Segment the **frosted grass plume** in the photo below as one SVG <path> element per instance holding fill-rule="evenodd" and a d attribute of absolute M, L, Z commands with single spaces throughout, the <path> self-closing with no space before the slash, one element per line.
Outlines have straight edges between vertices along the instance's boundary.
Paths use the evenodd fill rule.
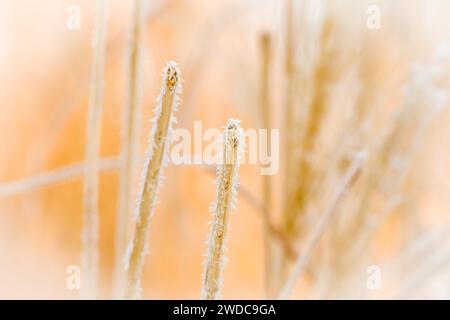
<path fill-rule="evenodd" d="M 223 145 L 222 152 L 217 170 L 217 191 L 216 200 L 211 207 L 213 218 L 210 235 L 208 241 L 208 251 L 206 257 L 201 298 L 207 300 L 211 300 L 219 298 L 223 282 L 223 271 L 225 262 L 226 238 L 230 213 L 236 208 L 236 204 L 238 180 L 238 173 L 242 154 L 244 147 L 243 132 L 240 126 L 240 121 L 230 119 L 222 135 Z"/>
<path fill-rule="evenodd" d="M 136 212 L 136 223 L 134 236 L 130 243 L 125 256 L 125 268 L 127 272 L 127 280 L 125 292 L 125 298 L 130 299 L 135 299 L 139 297 L 140 291 L 140 281 L 144 260 L 147 250 L 148 225 L 156 204 L 158 191 L 162 177 L 163 168 L 167 165 L 173 124 L 176 122 L 174 113 L 177 109 L 179 101 L 178 95 L 181 90 L 181 83 L 179 70 L 176 62 L 168 62 L 164 70 L 161 91 L 157 101 L 157 105 L 154 111 L 155 115 L 152 121 L 152 128 L 148 144 L 147 155 L 144 166 L 141 183 L 141 191 L 138 201 L 138 208 Z"/>

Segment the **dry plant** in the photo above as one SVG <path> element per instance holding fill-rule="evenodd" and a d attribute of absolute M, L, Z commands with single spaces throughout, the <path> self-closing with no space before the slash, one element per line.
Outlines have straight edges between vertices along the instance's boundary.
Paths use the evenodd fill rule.
<path fill-rule="evenodd" d="M 316 147 L 324 122 L 328 106 L 327 99 L 329 92 L 331 86 L 336 77 L 335 64 L 331 58 L 335 53 L 331 44 L 332 38 L 332 34 L 334 26 L 332 18 L 326 18 L 323 23 L 320 40 L 319 53 L 312 78 L 313 91 L 310 103 L 307 107 L 306 121 L 303 126 L 300 144 L 300 151 L 301 155 L 296 164 L 296 168 L 292 168 L 290 172 L 296 172 L 301 179 L 293 187 L 293 193 L 288 201 L 289 205 L 286 210 L 284 223 L 287 234 L 296 237 L 300 231 L 299 221 L 304 216 L 308 201 L 310 200 L 311 187 L 315 181 L 317 173 L 313 161 Z"/>
<path fill-rule="evenodd" d="M 103 83 L 106 48 L 106 34 L 107 0 L 96 0 L 96 24 L 93 39 L 93 47 L 94 53 L 92 65 L 91 82 L 91 88 L 88 113 L 87 128 L 86 163 L 84 177 L 84 223 L 82 236 L 83 246 L 82 259 L 83 281 L 81 296 L 86 299 L 95 299 L 97 295 L 98 267 L 98 221 L 99 167 L 101 132 L 101 119 L 103 99 Z"/>
<path fill-rule="evenodd" d="M 353 288 L 356 281 L 362 281 L 351 275 L 368 261 L 375 236 L 390 213 L 400 210 L 398 200 L 402 198 L 402 188 L 407 180 L 415 155 L 420 149 L 428 128 L 442 109 L 434 106 L 436 100 L 440 100 L 443 93 L 426 80 L 433 77 L 426 73 L 441 68 L 434 66 L 424 67 L 413 88 L 406 91 L 406 103 L 399 107 L 374 108 L 386 98 L 379 93 L 384 89 L 390 95 L 389 86 L 397 85 L 397 79 L 380 75 L 377 68 L 385 68 L 390 62 L 389 50 L 386 58 L 380 62 L 376 59 L 378 53 L 374 50 L 384 39 L 359 30 L 353 31 L 354 39 L 361 42 L 362 52 L 347 49 L 342 43 L 341 35 L 348 34 L 353 23 L 343 22 L 341 10 L 347 6 L 347 15 L 352 10 L 347 2 L 343 7 L 334 6 L 331 1 L 310 1 L 300 2 L 285 0 L 285 70 L 285 119 L 283 124 L 286 129 L 284 161 L 284 184 L 282 216 L 282 228 L 285 238 L 304 244 L 289 281 L 285 279 L 289 264 L 287 257 L 282 257 L 282 266 L 276 273 L 280 282 L 285 285 L 280 297 L 288 297 L 299 275 L 308 272 L 310 288 L 318 294 L 333 295 L 343 298 L 350 291 L 358 295 L 362 293 Z M 332 212 L 342 211 L 324 238 L 324 245 L 319 248 L 312 258 L 317 238 L 310 238 L 316 233 L 320 219 L 316 214 L 322 203 L 327 190 L 335 189 L 337 177 L 341 176 L 351 160 L 349 156 L 356 149 L 368 150 L 367 167 L 356 188 L 352 191 L 354 195 L 343 200 L 342 209 Z M 355 96 L 349 96 L 348 107 L 333 100 L 344 89 Z M 291 35 L 297 31 L 301 34 L 301 44 L 296 43 Z M 377 125 L 376 121 L 384 121 L 382 134 Z M 302 17 L 295 27 L 293 16 L 298 15 Z M 346 107 L 340 114 L 332 109 Z M 297 12 L 298 5 L 302 5 L 302 13 Z M 324 211 L 329 213 L 329 207 L 325 205 Z M 364 58 L 359 61 L 356 52 Z M 278 257 L 274 257 L 274 263 L 278 263 Z"/>
<path fill-rule="evenodd" d="M 264 218 L 264 247 L 265 260 L 264 264 L 265 284 L 266 297 L 272 297 L 275 295 L 276 287 L 276 275 L 272 269 L 272 259 L 273 243 L 271 227 L 272 193 L 272 178 L 268 175 L 264 175 L 262 178 L 262 197 L 264 200 L 264 206 L 263 210 Z M 271 120 L 270 85 L 273 44 L 272 45 L 273 40 L 270 34 L 266 33 L 261 36 L 261 76 L 260 95 L 261 117 L 261 127 L 268 130 L 271 128 Z M 267 147 L 269 151 L 271 147 L 271 142 L 270 133 L 267 136 Z"/>
<path fill-rule="evenodd" d="M 341 183 L 338 187 L 334 196 L 327 207 L 309 236 L 304 246 L 303 251 L 298 257 L 292 272 L 282 290 L 280 296 L 281 299 L 286 299 L 290 296 L 295 285 L 308 263 L 314 250 L 318 244 L 322 236 L 334 215 L 338 212 L 337 209 L 340 202 L 346 192 L 356 180 L 362 168 L 363 161 L 366 156 L 364 153 L 357 154 L 354 161 L 343 178 Z"/>
<path fill-rule="evenodd" d="M 404 102 L 393 115 L 390 123 L 379 140 L 372 144 L 370 153 L 371 158 L 366 175 L 357 196 L 354 200 L 353 210 L 349 210 L 339 226 L 334 237 L 330 239 L 341 254 L 337 257 L 337 253 L 333 255 L 336 262 L 336 267 L 332 273 L 332 277 L 341 284 L 330 281 L 329 285 L 337 290 L 346 291 L 352 291 L 349 277 L 352 269 L 364 263 L 367 249 L 373 241 L 376 234 L 391 215 L 397 212 L 404 201 L 405 195 L 400 194 L 410 172 L 415 157 L 423 145 L 423 138 L 435 118 L 442 112 L 444 93 L 441 88 L 437 87 L 435 76 L 426 73 L 435 69 L 434 65 L 411 72 L 411 76 L 406 85 Z M 383 199 L 385 203 L 376 205 L 376 197 Z M 352 237 L 341 237 L 342 234 L 352 235 Z"/>
<path fill-rule="evenodd" d="M 122 292 L 125 280 L 122 265 L 122 261 L 126 248 L 130 225 L 129 221 L 131 217 L 134 191 L 133 185 L 135 176 L 135 171 L 137 163 L 137 143 L 139 132 L 139 113 L 140 115 L 141 78 L 143 37 L 144 4 L 143 0 L 135 0 L 134 3 L 132 19 L 132 25 L 130 29 L 128 54 L 127 57 L 127 95 L 124 110 L 121 156 L 121 163 L 119 187 L 118 206 L 116 228 L 114 276 L 114 291 L 116 296 Z"/>
<path fill-rule="evenodd" d="M 294 0 L 286 0 L 284 13 L 286 18 L 285 25 L 285 50 L 284 71 L 285 81 L 284 114 L 284 132 L 285 138 L 284 149 L 283 190 L 284 188 L 283 213 L 289 212 L 293 194 L 293 166 L 295 162 L 295 138 L 296 133 L 295 126 L 295 74 L 296 76 L 295 45 L 296 45 L 294 35 L 295 30 L 294 21 Z M 287 276 L 288 260 L 288 256 L 280 248 L 273 253 L 274 258 L 270 263 L 270 271 L 275 274 L 275 283 L 271 284 L 272 290 L 276 292 L 280 289 Z M 284 235 L 289 239 L 290 235 L 286 230 L 284 221 L 282 227 Z"/>
<path fill-rule="evenodd" d="M 138 214 L 133 238 L 128 247 L 125 259 L 126 260 L 127 280 L 124 298 L 131 299 L 135 299 L 139 297 L 140 291 L 140 282 L 144 259 L 147 249 L 148 226 L 155 207 L 158 191 L 162 176 L 162 172 L 168 161 L 168 155 L 171 139 L 172 127 L 175 120 L 174 114 L 177 109 L 179 99 L 178 95 L 181 90 L 181 82 L 179 69 L 175 62 L 169 62 L 166 66 L 163 75 L 162 86 L 155 112 L 155 116 L 152 122 L 153 124 L 148 144 L 148 152 L 144 167 L 142 178 L 142 185 L 139 200 Z"/>
<path fill-rule="evenodd" d="M 112 107 L 104 116 L 106 136 L 101 137 L 103 90 L 106 49 L 106 0 L 97 0 L 86 141 L 84 162 L 77 162 L 18 180 L 0 182 L 0 197 L 13 199 L 61 182 L 75 183 L 84 173 L 82 243 L 82 299 L 98 298 L 99 248 L 99 212 L 106 218 L 101 224 L 104 229 L 116 226 L 113 277 L 113 297 L 139 299 L 151 221 L 170 147 L 172 127 L 181 86 L 178 67 L 173 61 L 166 65 L 143 168 L 141 185 L 135 185 L 135 170 L 139 162 L 138 146 L 142 85 L 144 78 L 143 57 L 146 29 L 152 34 L 155 61 L 173 52 L 188 65 L 189 88 L 180 119 L 184 125 L 197 116 L 206 121 L 237 111 L 254 126 L 266 129 L 282 128 L 281 173 L 275 176 L 255 176 L 255 170 L 239 166 L 244 147 L 243 134 L 239 121 L 230 119 L 223 132 L 223 148 L 218 167 L 198 166 L 210 174 L 216 174 L 216 198 L 211 207 L 212 221 L 202 279 L 201 299 L 219 299 L 222 289 L 229 221 L 236 197 L 239 169 L 246 180 L 239 188 L 239 194 L 250 206 L 239 206 L 240 214 L 250 207 L 261 220 L 263 230 L 248 216 L 239 214 L 244 231 L 252 223 L 251 236 L 262 232 L 262 243 L 248 241 L 246 232 L 241 241 L 256 248 L 242 259 L 233 259 L 232 272 L 253 273 L 246 283 L 234 282 L 234 290 L 259 297 L 263 294 L 255 289 L 264 287 L 266 298 L 399 298 L 447 296 L 449 292 L 436 294 L 433 282 L 449 276 L 450 248 L 446 245 L 449 230 L 446 163 L 449 156 L 444 150 L 449 114 L 444 114 L 448 101 L 448 65 L 442 63 L 450 54 L 448 45 L 432 56 L 432 51 L 448 38 L 448 23 L 438 14 L 449 6 L 441 1 L 376 1 L 382 15 L 382 28 L 373 30 L 366 25 L 369 0 L 311 0 L 227 1 L 204 4 L 166 0 L 152 2 L 153 11 L 146 17 L 146 0 L 133 0 L 125 63 L 125 102 L 112 95 L 107 97 L 108 105 L 123 105 L 120 156 L 100 157 L 101 140 L 107 153 L 115 148 Z M 76 147 L 62 139 L 63 152 L 53 150 L 86 97 L 81 93 L 87 77 L 83 71 L 71 81 L 74 89 L 50 118 L 49 125 L 26 152 L 29 156 L 28 171 L 65 159 Z M 188 179 L 177 187 L 177 180 L 169 185 L 172 198 L 183 205 L 182 210 L 168 206 L 177 216 L 165 215 L 164 233 L 176 232 L 174 225 L 182 228 L 177 239 L 154 248 L 168 252 L 193 230 L 195 216 L 182 215 L 201 203 L 200 195 L 186 194 L 203 186 L 196 184 L 196 168 L 179 166 Z M 99 172 L 120 173 L 115 223 L 110 224 L 111 213 L 99 205 Z M 114 51 L 122 42 L 121 24 L 113 21 L 109 43 L 108 84 L 121 81 L 114 57 L 123 55 Z M 383 266 L 383 290 L 372 292 L 366 288 L 367 267 L 374 264 Z M 174 267 L 173 281 L 183 280 L 167 290 L 179 290 L 192 284 Z M 259 160 L 265 164 L 259 147 L 267 146 L 271 153 L 273 142 L 269 133 L 266 141 L 258 141 Z M 214 111 L 201 109 L 212 97 L 216 102 Z M 45 198 L 37 195 L 26 199 L 36 212 L 36 201 Z M 281 8 L 281 21 L 271 20 L 274 8 Z M 0 226 L 6 230 L 11 223 L 0 214 Z M 115 191 L 112 184 L 106 183 L 101 195 Z M 189 256 L 179 258 L 198 267 L 198 261 Z M 69 56 L 83 56 L 85 48 L 81 46 Z M 364 169 L 362 159 L 353 155 L 360 150 L 365 150 Z M 137 208 L 133 207 L 135 188 L 139 191 Z M 257 105 L 255 114 L 248 113 L 249 105 Z M 195 268 L 183 266 L 182 272 L 190 273 Z M 62 99 L 54 96 L 47 106 Z M 163 255 L 158 268 L 166 267 Z M 196 250 L 197 241 L 192 241 L 190 249 Z M 108 247 L 102 255 L 109 261 Z M 257 64 L 251 52 L 260 55 Z M 232 296 L 233 281 L 227 282 Z M 77 65 L 89 66 L 80 58 Z M 133 208 L 137 221 L 132 225 Z M 181 292 L 183 298 L 194 291 Z M 71 206 L 78 216 L 82 211 Z M 164 19 L 146 19 L 161 15 Z M 11 222 L 21 224 L 19 217 Z M 182 52 L 187 43 L 190 50 Z"/>
<path fill-rule="evenodd" d="M 286 0 L 285 13 L 286 32 L 285 47 L 285 119 L 283 125 L 285 129 L 284 175 L 283 202 L 281 223 L 284 234 L 291 241 L 296 241 L 304 236 L 307 231 L 306 215 L 315 195 L 314 191 L 320 182 L 320 176 L 323 172 L 316 159 L 321 156 L 320 141 L 329 108 L 329 92 L 339 74 L 341 66 L 338 60 L 337 47 L 335 42 L 336 24 L 331 8 L 324 5 L 323 1 L 311 2 L 307 1 L 303 2 Z M 290 263 L 290 258 L 283 254 L 278 269 L 278 285 L 279 291 L 286 280 Z M 293 37 L 299 29 L 302 35 Z M 301 13 L 301 19 L 297 20 L 294 18 Z M 298 42 L 299 37 L 304 40 Z"/>
<path fill-rule="evenodd" d="M 212 206 L 212 211 L 213 219 L 208 242 L 208 251 L 206 257 L 202 291 L 201 295 L 202 299 L 211 300 L 219 298 L 223 282 L 222 278 L 225 261 L 226 240 L 230 214 L 236 205 L 239 166 L 240 166 L 241 157 L 244 147 L 243 132 L 240 126 L 240 121 L 230 119 L 227 124 L 223 133 L 222 141 L 223 145 L 223 153 L 220 157 L 217 172 L 217 191 L 216 200 Z"/>

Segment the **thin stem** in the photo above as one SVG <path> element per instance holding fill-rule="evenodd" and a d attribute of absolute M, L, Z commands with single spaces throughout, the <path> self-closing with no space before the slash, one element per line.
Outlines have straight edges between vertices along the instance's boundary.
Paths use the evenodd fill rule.
<path fill-rule="evenodd" d="M 230 119 L 223 133 L 223 148 L 222 163 L 218 166 L 217 175 L 217 197 L 216 201 L 212 206 L 213 221 L 209 239 L 208 251 L 206 259 L 204 274 L 203 278 L 202 299 L 208 300 L 219 299 L 222 283 L 223 272 L 225 261 L 225 247 L 229 217 L 234 204 L 237 193 L 238 173 L 243 146 L 243 133 L 238 121 Z"/>
<path fill-rule="evenodd" d="M 83 163 L 76 163 L 54 169 L 31 176 L 14 181 L 2 183 L 0 185 L 0 197 L 6 197 L 28 192 L 54 184 L 60 183 L 84 175 L 86 165 Z M 99 167 L 99 171 L 112 171 L 117 170 L 119 163 L 117 157 L 108 157 L 100 159 Z"/>
<path fill-rule="evenodd" d="M 126 248 L 127 240 L 129 236 L 130 223 L 129 223 L 132 211 L 132 199 L 134 192 L 133 186 L 138 155 L 136 147 L 139 133 L 139 119 L 141 99 L 141 90 L 140 85 L 141 81 L 140 72 L 142 62 L 143 32 L 143 0 L 135 0 L 134 3 L 132 22 L 129 39 L 129 50 L 127 58 L 127 94 L 124 111 L 121 157 L 122 166 L 120 170 L 119 193 L 116 225 L 115 248 L 114 281 L 114 293 L 117 297 L 123 290 L 125 279 L 125 274 L 123 270 L 123 258 Z"/>
<path fill-rule="evenodd" d="M 159 187 L 163 169 L 167 163 L 171 136 L 172 126 L 175 120 L 173 114 L 176 110 L 178 102 L 178 94 L 181 89 L 178 66 L 173 62 L 169 62 L 165 68 L 162 87 L 158 105 L 155 111 L 156 115 L 153 121 L 153 126 L 149 141 L 148 154 L 143 173 L 143 183 L 139 203 L 138 214 L 134 236 L 129 246 L 126 257 L 127 282 L 125 292 L 125 298 L 130 299 L 135 299 L 139 297 L 140 289 L 140 282 L 146 250 L 146 246 L 148 234 L 148 226 L 155 207 Z"/>
<path fill-rule="evenodd" d="M 96 0 L 96 23 L 93 41 L 93 48 L 94 52 L 91 79 L 91 88 L 88 113 L 87 126 L 87 132 L 86 163 L 84 177 L 84 224 L 82 234 L 82 240 L 83 246 L 82 257 L 83 285 L 81 289 L 81 297 L 85 299 L 95 299 L 97 295 L 98 267 L 98 188 L 101 124 L 101 118 L 103 99 L 103 85 L 104 69 L 106 49 L 106 0 Z"/>
<path fill-rule="evenodd" d="M 263 213 L 264 221 L 264 249 L 265 253 L 264 262 L 265 292 L 267 298 L 271 298 L 274 294 L 275 290 L 275 282 L 274 276 L 276 276 L 272 269 L 272 244 L 271 215 L 270 215 L 272 203 L 271 177 L 268 175 L 262 175 L 262 192 L 264 201 L 265 201 Z M 261 115 L 262 113 L 261 125 L 266 130 L 270 130 L 271 125 L 270 124 L 270 73 L 272 49 L 272 40 L 270 34 L 263 34 L 261 37 L 261 74 L 260 95 Z M 270 133 L 267 136 L 267 150 L 271 150 Z"/>
<path fill-rule="evenodd" d="M 285 9 L 284 13 L 286 18 L 286 27 L 284 72 L 285 80 L 284 115 L 284 131 L 285 139 L 284 152 L 283 197 L 283 229 L 285 229 L 285 222 L 288 218 L 292 201 L 293 191 L 293 184 L 292 180 L 293 172 L 293 158 L 295 147 L 294 125 L 295 89 L 294 85 L 295 75 L 295 61 L 294 57 L 295 53 L 293 31 L 294 33 L 294 11 L 293 0 L 285 0 Z M 283 252 L 277 252 L 279 258 L 273 260 L 273 268 L 278 277 L 275 290 L 279 290 L 286 278 L 287 274 L 288 258 Z M 287 237 L 292 235 L 285 231 Z"/>

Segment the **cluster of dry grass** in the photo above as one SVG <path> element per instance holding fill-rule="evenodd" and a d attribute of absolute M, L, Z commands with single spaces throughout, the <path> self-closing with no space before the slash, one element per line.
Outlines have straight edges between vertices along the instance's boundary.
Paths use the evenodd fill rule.
<path fill-rule="evenodd" d="M 14 137 L 11 142 L 2 138 L 0 198 L 0 242 L 15 244 L 0 246 L 1 279 L 15 279 L 0 294 L 6 297 L 72 297 L 65 286 L 65 266 L 78 263 L 77 253 L 82 252 L 83 298 L 109 297 L 126 298 L 143 298 L 219 298 L 222 291 L 225 298 L 449 298 L 448 285 L 450 254 L 446 241 L 448 230 L 449 155 L 446 138 L 450 122 L 447 106 L 450 81 L 449 4 L 438 1 L 369 1 L 343 0 L 226 1 L 204 2 L 163 0 L 156 2 L 134 0 L 133 6 L 98 0 L 97 21 L 66 41 L 73 44 L 60 55 L 84 58 L 70 62 L 61 76 L 55 70 L 51 95 L 30 91 L 31 101 L 21 98 L 17 88 L 6 95 L 17 108 L 4 108 L 6 121 L 0 121 L 1 136 Z M 228 117 L 238 117 L 246 128 L 281 128 L 280 172 L 273 176 L 260 176 L 256 165 L 239 165 L 245 139 L 239 121 L 229 120 L 223 133 L 223 162 L 217 169 L 217 189 L 204 188 L 212 180 L 211 169 L 204 166 L 173 166 L 167 160 L 181 87 L 180 68 L 183 72 L 183 101 L 177 114 L 178 126 L 190 130 L 193 120 L 202 120 L 205 127 L 220 127 Z M 180 64 L 167 63 L 153 121 L 148 125 L 159 65 L 174 57 Z M 208 205 L 214 196 L 213 216 L 202 278 L 201 265 Z M 381 288 L 371 291 L 366 282 L 374 265 L 381 270 Z M 28 107 L 41 108 L 42 126 L 22 116 Z M 371 29 L 366 20 L 374 13 L 366 10 L 373 4 L 379 9 L 380 28 Z M 37 268 L 50 283 L 40 283 L 27 264 L 38 258 Z M 237 193 L 237 170 L 241 172 L 238 213 L 230 215 Z M 143 156 L 141 139 L 151 127 L 147 156 Z M 64 78 L 68 98 L 57 96 L 59 79 Z M 18 266 L 26 280 L 13 277 L 15 262 L 23 260 Z M 68 106 L 55 110 L 48 121 L 49 106 L 62 103 Z M 224 269 L 225 239 L 228 243 L 229 264 Z M 14 140 L 16 136 L 35 138 L 21 145 Z M 119 23 L 124 7 L 130 10 L 129 19 Z M 141 187 L 136 182 L 136 171 L 143 167 Z M 14 158 L 28 159 L 24 165 L 11 162 Z M 89 48 L 87 39 L 93 38 L 93 55 Z M 49 288 L 40 295 L 36 293 L 37 287 Z M 167 180 L 160 189 L 163 170 Z M 11 83 L 28 84 L 22 78 Z M 74 62 L 81 66 L 75 75 Z M 16 181 L 17 176 L 31 176 Z M 33 75 L 31 68 L 23 73 Z M 146 256 L 148 244 L 152 253 Z"/>

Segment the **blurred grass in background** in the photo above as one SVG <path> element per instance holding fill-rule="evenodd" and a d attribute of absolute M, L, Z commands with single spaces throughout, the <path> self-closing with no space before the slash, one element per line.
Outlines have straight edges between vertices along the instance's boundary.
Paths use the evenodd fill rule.
<path fill-rule="evenodd" d="M 160 80 L 159 71 L 168 59 L 178 61 L 185 81 L 177 126 L 193 131 L 193 120 L 203 120 L 203 128 L 220 128 L 228 117 L 242 119 L 242 128 L 261 128 L 261 35 L 267 33 L 272 38 L 268 93 L 271 127 L 281 129 L 281 171 L 272 178 L 270 218 L 289 243 L 299 252 L 337 188 L 355 152 L 366 151 L 367 158 L 362 175 L 344 197 L 295 290 L 294 298 L 377 298 L 406 297 L 449 298 L 450 255 L 447 238 L 449 222 L 449 119 L 448 100 L 442 100 L 449 92 L 449 38 L 450 4 L 446 1 L 360 1 L 354 0 L 332 1 L 292 0 L 292 10 L 286 10 L 290 0 L 215 0 L 149 0 L 145 30 L 142 87 L 141 144 L 143 152 Z M 0 211 L 0 298 L 77 298 L 80 293 L 66 289 L 66 267 L 80 263 L 82 211 L 82 178 L 91 57 L 91 33 L 93 29 L 93 1 L 54 1 L 4 0 L 0 1 Z M 150 249 L 143 276 L 143 298 L 199 298 L 202 269 L 210 201 L 214 199 L 213 176 L 204 166 L 169 166 L 149 234 Z M 118 183 L 118 163 L 122 110 L 125 94 L 125 54 L 132 7 L 129 2 L 110 0 L 101 149 L 103 164 L 100 183 L 100 286 L 102 299 L 110 297 L 114 255 L 114 239 Z M 269 269 L 265 268 L 262 179 L 257 165 L 242 165 L 238 210 L 231 218 L 223 298 L 265 298 L 265 272 L 270 272 L 271 290 L 278 291 L 294 262 L 270 232 Z M 366 270 L 369 265 L 380 265 L 384 279 L 381 291 L 366 290 Z M 81 7 L 81 30 L 68 30 L 66 7 L 75 4 Z M 381 9 L 381 29 L 372 30 L 366 27 L 369 4 Z"/>

